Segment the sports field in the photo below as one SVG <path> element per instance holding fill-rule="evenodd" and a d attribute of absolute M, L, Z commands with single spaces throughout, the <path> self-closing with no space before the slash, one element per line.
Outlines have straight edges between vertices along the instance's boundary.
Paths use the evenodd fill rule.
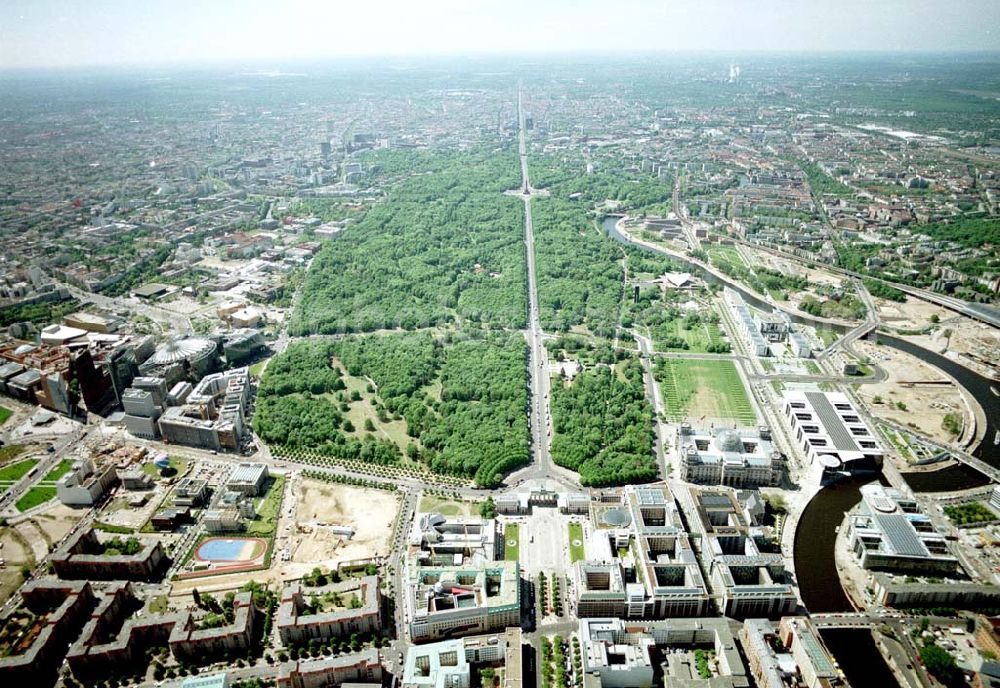
<path fill-rule="evenodd" d="M 260 538 L 230 538 L 214 537 L 203 540 L 196 550 L 195 557 L 200 561 L 225 564 L 231 562 L 248 562 L 263 556 L 267 548 L 267 542 Z"/>
<path fill-rule="evenodd" d="M 663 358 L 656 363 L 655 373 L 666 407 L 668 419 L 675 422 L 690 419 L 695 423 L 713 421 L 729 421 L 748 426 L 756 425 L 756 416 L 734 362 L 727 360 L 714 360 Z"/>

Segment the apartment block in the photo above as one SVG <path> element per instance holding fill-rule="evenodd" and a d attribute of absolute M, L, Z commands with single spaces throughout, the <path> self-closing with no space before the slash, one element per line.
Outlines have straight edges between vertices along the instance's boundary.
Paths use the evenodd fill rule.
<path fill-rule="evenodd" d="M 103 593 L 103 598 L 75 643 L 71 646 L 67 659 L 74 674 L 82 682 L 120 671 L 125 673 L 148 662 L 147 650 L 166 647 L 178 661 L 197 663 L 216 658 L 228 652 L 246 653 L 253 643 L 257 613 L 251 591 L 238 593 L 233 602 L 234 619 L 232 623 L 219 627 L 200 629 L 196 618 L 188 611 L 140 616 L 134 612 L 142 607 L 142 601 L 136 597 L 130 585 L 120 584 Z"/>
<path fill-rule="evenodd" d="M 61 663 L 69 642 L 79 634 L 96 603 L 96 598 L 88 581 L 71 582 L 38 580 L 28 583 L 20 589 L 23 607 L 8 614 L 5 619 L 5 631 L 12 632 L 15 624 L 21 624 L 24 639 L 31 639 L 24 651 L 16 651 L 0 659 L 0 676 L 8 686 L 19 682 L 38 682 L 50 673 L 54 674 Z"/>
<path fill-rule="evenodd" d="M 148 581 L 155 580 L 162 572 L 169 561 L 160 541 L 151 544 L 144 544 L 139 552 L 131 555 L 121 554 L 106 554 L 104 546 L 93 528 L 88 528 L 71 535 L 49 558 L 57 577 L 64 579 L 119 580 Z"/>
<path fill-rule="evenodd" d="M 339 657 L 284 662 L 280 665 L 277 680 L 277 688 L 326 688 L 348 684 L 367 684 L 380 687 L 383 679 L 383 670 L 378 650 L 370 648 L 361 652 Z"/>
<path fill-rule="evenodd" d="M 286 587 L 283 593 L 276 620 L 279 635 L 283 643 L 287 645 L 304 643 L 312 639 L 327 639 L 357 633 L 361 634 L 377 632 L 382 626 L 382 607 L 377 576 L 366 576 L 349 589 L 343 584 L 316 589 L 317 594 L 334 590 L 344 597 L 354 595 L 361 601 L 361 607 L 316 613 L 307 613 L 308 600 L 301 584 L 296 584 Z"/>

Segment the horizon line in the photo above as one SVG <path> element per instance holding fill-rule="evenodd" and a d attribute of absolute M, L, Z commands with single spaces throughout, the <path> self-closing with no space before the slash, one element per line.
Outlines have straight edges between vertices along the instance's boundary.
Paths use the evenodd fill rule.
<path fill-rule="evenodd" d="M 715 48 L 698 49 L 568 50 L 494 52 L 415 53 L 362 53 L 338 55 L 283 57 L 233 57 L 229 58 L 154 60 L 138 62 L 86 62 L 75 64 L 0 65 L 0 74 L 35 72 L 68 72 L 81 70 L 152 69 L 178 68 L 207 69 L 237 66 L 255 66 L 328 65 L 335 62 L 352 63 L 399 61 L 469 61 L 505 59 L 543 59 L 556 61 L 571 58 L 657 58 L 707 56 L 724 56 L 728 59 L 738 59 L 743 56 L 770 57 L 891 57 L 1000 56 L 1000 48 L 940 49 L 894 49 L 836 50 L 766 49 L 762 48 L 735 50 Z"/>

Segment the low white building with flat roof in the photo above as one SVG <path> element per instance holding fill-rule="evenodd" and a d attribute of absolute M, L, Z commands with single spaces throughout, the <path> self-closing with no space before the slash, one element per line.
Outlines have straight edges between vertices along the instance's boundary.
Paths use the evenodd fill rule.
<path fill-rule="evenodd" d="M 803 451 L 811 464 L 820 464 L 824 471 L 849 470 L 876 470 L 882 465 L 883 451 L 878 441 L 866 424 L 858 411 L 846 394 L 837 392 L 787 391 L 783 399 L 783 415 L 790 427 L 792 439 Z"/>
<path fill-rule="evenodd" d="M 663 658 L 663 686 L 709 685 L 713 688 L 745 688 L 750 685 L 746 669 L 738 649 L 730 620 L 723 618 L 677 619 L 639 621 L 625 621 L 611 618 L 579 620 L 579 635 L 585 684 L 594 688 L 630 688 L 654 685 L 654 662 Z M 714 651 L 714 676 L 709 680 L 701 681 L 697 669 L 696 650 Z M 654 648 L 660 648 L 661 652 L 654 661 Z"/>

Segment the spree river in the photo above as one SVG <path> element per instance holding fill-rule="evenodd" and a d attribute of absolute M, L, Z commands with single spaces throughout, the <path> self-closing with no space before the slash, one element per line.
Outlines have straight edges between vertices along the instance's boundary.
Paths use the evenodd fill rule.
<path fill-rule="evenodd" d="M 794 555 L 797 580 L 805 606 L 813 613 L 853 611 L 852 606 L 840 583 L 834 557 L 834 546 L 837 532 L 845 513 L 860 501 L 860 486 L 876 480 L 885 480 L 881 475 L 847 477 L 822 489 L 809 503 L 801 516 L 795 537 Z M 945 371 L 969 392 L 983 408 L 987 418 L 984 439 L 971 453 L 994 466 L 1000 467 L 1000 447 L 992 442 L 1000 425 L 1000 405 L 990 389 L 994 383 L 952 360 L 903 339 L 880 334 L 878 338 L 881 343 L 914 356 Z M 863 630 L 823 631 L 825 640 L 851 683 L 855 685 L 893 685 L 897 682 L 883 660 L 869 631 Z M 905 474 L 904 479 L 917 491 L 950 491 L 986 484 L 989 480 L 977 470 L 959 465 L 936 471 Z M 619 217 L 604 218 L 602 226 L 609 236 L 628 245 L 665 256 L 681 264 L 710 283 L 724 284 L 738 291 L 748 303 L 759 309 L 771 312 L 775 308 L 738 285 L 706 272 L 700 266 L 661 250 L 632 243 L 619 232 L 616 226 Z M 845 332 L 846 328 L 818 322 L 808 317 L 791 315 L 793 322 Z"/>

